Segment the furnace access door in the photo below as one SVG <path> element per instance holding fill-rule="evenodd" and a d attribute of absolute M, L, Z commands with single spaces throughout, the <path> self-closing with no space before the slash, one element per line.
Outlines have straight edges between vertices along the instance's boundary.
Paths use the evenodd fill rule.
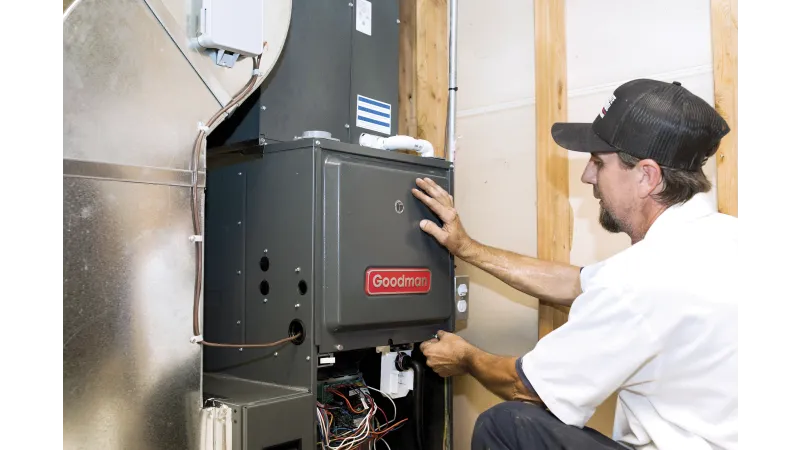
<path fill-rule="evenodd" d="M 337 345 L 353 345 L 364 346 L 387 345 L 390 338 L 395 343 L 419 341 L 430 337 L 436 326 L 444 327 L 453 314 L 453 261 L 449 253 L 418 227 L 422 219 L 438 221 L 430 210 L 410 193 L 416 178 L 429 177 L 449 191 L 451 182 L 449 164 L 439 160 L 430 160 L 412 156 L 410 160 L 378 158 L 395 155 L 387 152 L 354 154 L 323 149 L 319 155 L 321 162 L 321 221 L 323 274 L 320 319 L 321 348 L 338 349 Z"/>

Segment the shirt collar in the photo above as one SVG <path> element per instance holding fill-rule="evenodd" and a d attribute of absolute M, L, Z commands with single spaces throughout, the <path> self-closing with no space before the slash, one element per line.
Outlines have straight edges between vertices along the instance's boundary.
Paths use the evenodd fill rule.
<path fill-rule="evenodd" d="M 655 221 L 645 235 L 645 239 L 662 235 L 681 225 L 709 215 L 717 212 L 714 203 L 714 199 L 710 193 L 698 193 L 685 203 L 673 205 L 664 211 Z"/>

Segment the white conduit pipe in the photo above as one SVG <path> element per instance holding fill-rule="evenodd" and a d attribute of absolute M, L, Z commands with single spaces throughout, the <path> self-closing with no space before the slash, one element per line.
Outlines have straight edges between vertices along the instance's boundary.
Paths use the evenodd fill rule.
<path fill-rule="evenodd" d="M 457 80 L 457 8 L 458 0 L 451 0 L 448 2 L 449 10 L 449 56 L 448 60 L 449 70 L 448 103 L 448 110 L 446 128 L 446 152 L 448 161 L 453 162 L 455 157 L 456 137 L 456 108 Z"/>

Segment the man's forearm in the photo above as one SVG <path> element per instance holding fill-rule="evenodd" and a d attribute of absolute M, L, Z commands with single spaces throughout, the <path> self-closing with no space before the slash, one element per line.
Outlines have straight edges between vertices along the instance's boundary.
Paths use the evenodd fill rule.
<path fill-rule="evenodd" d="M 461 259 L 491 274 L 512 287 L 523 292 L 542 300 L 570 307 L 576 297 L 581 294 L 580 283 L 580 268 L 575 266 L 541 260 L 504 250 L 491 247 L 473 241 L 460 255 Z"/>
<path fill-rule="evenodd" d="M 492 355 L 473 346 L 465 357 L 465 363 L 468 373 L 478 380 L 482 385 L 496 395 L 505 400 L 531 401 L 541 403 L 538 397 L 527 389 L 517 373 L 515 364 L 517 358 Z"/>

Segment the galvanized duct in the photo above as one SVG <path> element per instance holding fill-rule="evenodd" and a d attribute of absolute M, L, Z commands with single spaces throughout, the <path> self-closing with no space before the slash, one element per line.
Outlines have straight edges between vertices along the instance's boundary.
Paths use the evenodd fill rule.
<path fill-rule="evenodd" d="M 191 215 L 192 147 L 198 132 L 198 123 L 208 121 L 251 77 L 252 63 L 243 59 L 232 70 L 219 67 L 201 50 L 192 45 L 200 0 L 82 0 L 66 2 L 63 23 L 64 87 L 64 308 L 63 312 L 64 404 L 64 448 L 143 449 L 172 449 L 199 448 L 201 395 L 201 347 L 188 341 L 192 335 L 192 307 L 195 273 Z M 262 58 L 263 81 L 279 57 L 289 27 L 291 0 L 265 1 L 265 41 L 269 44 Z M 205 182 L 201 161 L 199 183 Z"/>

